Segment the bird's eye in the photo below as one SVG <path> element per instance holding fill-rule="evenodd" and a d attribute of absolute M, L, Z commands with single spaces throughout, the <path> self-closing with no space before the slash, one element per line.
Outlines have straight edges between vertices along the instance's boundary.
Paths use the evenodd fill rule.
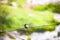
<path fill-rule="evenodd" d="M 30 26 L 28 24 L 24 24 L 24 27 L 27 28 Z"/>

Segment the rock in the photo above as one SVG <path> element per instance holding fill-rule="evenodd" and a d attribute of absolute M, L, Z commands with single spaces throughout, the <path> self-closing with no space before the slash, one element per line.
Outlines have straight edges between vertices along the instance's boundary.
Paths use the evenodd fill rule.
<path fill-rule="evenodd" d="M 60 32 L 58 32 L 58 37 L 60 37 Z"/>
<path fill-rule="evenodd" d="M 4 39 L 5 40 L 11 40 L 11 38 L 8 38 L 10 37 L 6 35 Z"/>
<path fill-rule="evenodd" d="M 0 40 L 3 40 L 3 36 L 0 36 Z"/>
<path fill-rule="evenodd" d="M 60 30 L 60 25 L 58 25 L 55 30 L 57 32 L 59 32 Z"/>
<path fill-rule="evenodd" d="M 10 39 L 8 35 L 5 35 L 3 38 L 3 40 L 12 40 L 11 37 Z"/>
<path fill-rule="evenodd" d="M 13 32 L 8 32 L 8 34 L 10 37 L 11 38 L 17 40 L 26 40 L 24 38 L 27 36 L 22 37 L 17 31 L 11 31 Z"/>
<path fill-rule="evenodd" d="M 24 35 L 23 35 L 19 37 L 22 38 L 20 39 L 27 40 L 28 36 Z"/>

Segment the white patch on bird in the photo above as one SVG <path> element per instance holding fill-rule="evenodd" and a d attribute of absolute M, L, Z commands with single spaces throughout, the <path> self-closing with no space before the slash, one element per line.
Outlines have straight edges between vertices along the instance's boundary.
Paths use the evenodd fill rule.
<path fill-rule="evenodd" d="M 30 25 L 26 25 L 27 29 L 29 26 Z"/>

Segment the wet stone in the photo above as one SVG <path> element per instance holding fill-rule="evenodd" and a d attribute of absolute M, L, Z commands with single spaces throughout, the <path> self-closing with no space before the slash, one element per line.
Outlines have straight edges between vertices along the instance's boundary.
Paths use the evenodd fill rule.
<path fill-rule="evenodd" d="M 58 32 L 58 37 L 60 37 L 60 32 Z"/>

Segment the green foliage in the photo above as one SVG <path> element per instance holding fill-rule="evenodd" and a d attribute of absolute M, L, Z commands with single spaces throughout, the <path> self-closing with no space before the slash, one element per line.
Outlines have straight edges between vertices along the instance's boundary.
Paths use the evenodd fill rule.
<path fill-rule="evenodd" d="M 29 40 L 31 40 L 31 38 L 26 39 Z"/>
<path fill-rule="evenodd" d="M 39 11 L 43 11 L 47 10 L 51 11 L 55 13 L 60 13 L 60 5 L 58 4 L 50 4 L 46 5 L 42 6 L 44 5 L 40 5 L 33 7 L 33 10 Z"/>
<path fill-rule="evenodd" d="M 28 10 L 22 8 L 18 8 L 18 6 L 16 9 L 12 8 L 9 8 L 10 6 L 6 4 L 4 7 L 0 5 L 1 6 L 0 9 L 0 28 L 4 29 L 3 32 L 5 30 L 10 31 L 18 29 L 22 30 L 26 32 L 30 32 L 28 33 L 33 32 L 38 30 L 39 32 L 40 30 L 47 31 L 51 31 L 55 30 L 56 22 L 53 22 L 54 18 L 53 20 L 53 13 L 50 11 L 40 11 Z M 40 5 L 39 8 L 38 6 L 36 10 L 45 10 L 44 7 L 45 9 L 44 5 L 43 7 L 40 8 L 42 9 L 39 9 Z M 26 24 L 28 24 L 29 27 L 27 29 L 23 26 Z M 19 4 L 19 0 L 18 1 Z M 17 3 L 17 0 L 16 1 Z M 23 0 L 20 0 L 21 1 Z M 11 7 L 12 7 L 12 6 L 11 5 Z M 33 29 L 34 29 L 34 30 L 33 31 Z"/>
<path fill-rule="evenodd" d="M 59 13 L 60 13 L 60 5 L 56 5 L 55 8 L 54 12 Z"/>
<path fill-rule="evenodd" d="M 55 5 L 53 4 L 50 4 L 46 5 L 47 10 L 52 11 L 52 13 L 55 9 Z"/>
<path fill-rule="evenodd" d="M 55 29 L 55 24 L 54 24 L 55 22 L 53 22 L 54 19 L 53 19 L 53 13 L 50 12 L 49 11 L 39 12 L 39 11 L 33 11 L 32 9 L 31 11 L 26 10 L 21 8 L 19 9 L 18 7 L 17 9 L 10 9 L 8 6 L 7 8 L 2 8 L 2 9 L 0 9 L 0 10 L 2 10 L 0 14 L 2 14 L 0 18 L 0 20 L 2 20 L 2 22 L 1 25 L 4 25 L 2 27 L 4 27 L 5 28 L 5 30 L 11 31 L 11 30 L 22 29 L 24 30 L 25 27 L 24 27 L 24 24 L 28 24 L 29 25 L 29 28 L 33 27 L 34 29 L 39 30 L 39 29 L 42 30 L 41 28 L 43 28 L 44 30 L 54 30 Z M 47 26 L 42 26 L 42 25 L 50 25 L 48 26 L 48 29 Z M 51 24 L 54 25 L 54 26 L 50 26 Z M 28 29 L 28 30 L 32 30 L 32 29 Z M 3 14 L 3 12 L 5 13 Z M 5 16 L 3 17 L 3 15 Z M 45 29 L 46 27 L 47 29 Z M 7 14 L 9 14 L 7 15 Z M 5 15 L 4 14 L 5 14 Z M 2 18 L 3 17 L 3 18 Z M 0 26 L 1 27 L 1 26 Z"/>
<path fill-rule="evenodd" d="M 48 9 L 55 13 L 60 13 L 60 5 L 58 4 L 48 4 L 47 7 Z"/>
<path fill-rule="evenodd" d="M 12 0 L 12 2 L 17 2 L 15 3 L 21 4 L 26 3 L 27 0 Z"/>
<path fill-rule="evenodd" d="M 46 12 L 37 12 L 37 11 L 30 11 L 30 12 L 28 11 L 29 13 L 26 13 L 26 11 L 24 11 L 24 13 L 21 14 L 21 16 L 20 16 L 22 18 L 22 20 L 20 20 L 22 24 L 23 23 L 23 25 L 25 24 L 28 24 L 29 26 L 27 30 L 24 29 L 24 26 L 22 26 L 23 28 L 19 30 L 21 30 L 26 32 L 27 31 L 27 32 L 34 32 L 34 31 L 51 31 L 55 29 L 55 26 L 56 26 L 55 24 L 57 23 L 53 22 L 54 19 L 53 19 L 53 13 L 49 12 L 46 11 Z M 30 14 L 31 16 L 28 15 Z M 23 17 L 22 15 L 24 15 Z M 22 12 L 22 11 L 21 11 Z M 16 14 L 17 15 L 17 14 Z M 22 16 L 22 17 L 21 16 Z M 27 30 L 28 30 L 28 31 Z"/>
<path fill-rule="evenodd" d="M 33 10 L 39 11 L 43 11 L 47 10 L 46 5 L 39 5 L 34 7 L 33 6 Z"/>

